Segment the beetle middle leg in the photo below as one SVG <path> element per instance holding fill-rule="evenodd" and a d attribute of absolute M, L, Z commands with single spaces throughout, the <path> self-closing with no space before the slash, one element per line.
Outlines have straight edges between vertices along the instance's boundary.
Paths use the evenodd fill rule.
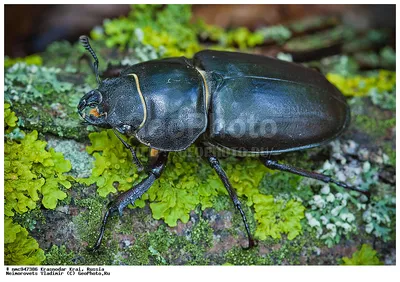
<path fill-rule="evenodd" d="M 264 156 L 260 158 L 263 164 L 267 167 L 274 170 L 278 170 L 291 173 L 310 178 L 322 181 L 326 183 L 333 183 L 343 188 L 351 190 L 356 191 L 365 195 L 369 198 L 369 191 L 362 190 L 358 188 L 352 186 L 340 181 L 334 179 L 327 175 L 315 172 L 308 171 L 288 165 L 280 163 L 274 160 L 269 159 L 269 158 Z"/>
<path fill-rule="evenodd" d="M 243 220 L 247 234 L 248 238 L 248 247 L 244 249 L 249 249 L 255 246 L 255 243 L 253 238 L 252 237 L 246 216 L 242 208 L 242 207 L 241 203 L 226 174 L 215 155 L 208 150 L 207 149 L 205 145 L 203 148 L 204 155 L 207 159 L 210 165 L 215 171 L 223 183 L 228 192 L 229 195 L 235 206 L 239 211 Z"/>
<path fill-rule="evenodd" d="M 168 157 L 168 152 L 160 151 L 151 149 L 150 152 L 150 156 L 149 165 L 147 170 L 148 176 L 138 184 L 133 187 L 129 190 L 121 194 L 112 202 L 108 206 L 108 208 L 103 218 L 98 239 L 93 247 L 88 250 L 95 251 L 100 247 L 108 218 L 114 212 L 118 211 L 120 216 L 121 216 L 124 208 L 129 204 L 133 204 L 139 198 L 151 187 L 155 180 L 160 177 L 166 165 Z"/>

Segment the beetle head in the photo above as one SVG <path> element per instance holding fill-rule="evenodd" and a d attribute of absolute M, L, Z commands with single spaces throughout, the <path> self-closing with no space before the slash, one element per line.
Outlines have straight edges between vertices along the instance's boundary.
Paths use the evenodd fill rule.
<path fill-rule="evenodd" d="M 121 133 L 131 135 L 139 129 L 144 122 L 145 118 L 145 106 L 142 102 L 136 86 L 134 78 L 129 76 L 123 76 L 121 77 L 113 78 L 104 80 L 97 89 L 90 91 L 82 97 L 78 105 L 78 111 L 84 120 L 90 124 L 93 125 L 105 128 L 114 128 Z"/>
<path fill-rule="evenodd" d="M 93 67 L 98 84 L 98 89 L 91 90 L 82 97 L 78 105 L 78 111 L 82 118 L 89 124 L 106 128 L 114 128 L 120 132 L 129 134 L 135 132 L 144 123 L 146 111 L 142 96 L 139 97 L 139 90 L 137 78 L 129 77 L 120 77 L 101 81 L 98 71 L 98 58 L 91 46 L 88 37 L 83 35 L 79 38 L 82 45 L 92 56 L 94 60 Z"/>
<path fill-rule="evenodd" d="M 107 116 L 107 112 L 105 112 L 102 106 L 103 96 L 99 90 L 95 89 L 85 94 L 81 99 L 78 105 L 78 111 L 82 118 L 87 122 L 92 125 L 103 127 L 110 127 L 106 120 Z"/>

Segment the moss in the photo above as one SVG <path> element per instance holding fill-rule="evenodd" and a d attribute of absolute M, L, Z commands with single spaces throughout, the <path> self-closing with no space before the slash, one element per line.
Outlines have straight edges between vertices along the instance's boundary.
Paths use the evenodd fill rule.
<path fill-rule="evenodd" d="M 75 205 L 86 208 L 86 210 L 73 218 L 73 221 L 76 226 L 78 234 L 80 237 L 80 239 L 86 242 L 94 242 L 97 238 L 98 233 L 100 226 L 99 226 L 102 215 L 102 209 L 104 206 L 104 202 L 97 198 L 88 198 L 84 199 L 75 200 Z"/>
<path fill-rule="evenodd" d="M 345 265 L 381 265 L 383 264 L 379 259 L 377 256 L 377 252 L 370 246 L 366 244 L 363 244 L 360 249 L 354 253 L 353 254 L 351 258 L 345 257 L 342 258 L 343 262 L 342 264 Z"/>
<path fill-rule="evenodd" d="M 66 246 L 64 245 L 60 246 L 54 245 L 45 253 L 46 260 L 45 258 L 44 264 L 47 265 L 73 265 L 74 261 L 75 253 L 71 251 L 68 252 Z"/>
<path fill-rule="evenodd" d="M 63 154 L 56 152 L 52 147 L 47 151 L 45 148 L 48 143 L 38 140 L 38 131 L 33 131 L 27 134 L 22 131 L 22 137 L 15 140 L 7 135 L 4 147 L 4 176 L 5 180 L 4 201 L 4 212 L 6 216 L 5 223 L 5 235 L 7 239 L 5 242 L 5 260 L 7 264 L 40 264 L 44 259 L 44 254 L 35 239 L 31 238 L 24 227 L 34 230 L 37 220 L 45 221 L 41 211 L 35 209 L 40 199 L 45 208 L 50 209 L 55 209 L 58 201 L 66 198 L 66 193 L 60 189 L 61 184 L 64 188 L 71 188 L 70 179 L 64 173 L 71 169 L 71 164 L 63 158 Z M 14 132 L 18 124 L 16 115 L 10 110 L 10 106 L 6 104 L 5 109 L 5 131 Z M 13 222 L 12 216 L 14 216 L 15 220 L 21 223 L 23 226 Z M 31 211 L 29 215 L 24 213 Z"/>
<path fill-rule="evenodd" d="M 234 248 L 230 250 L 224 255 L 225 263 L 227 263 L 233 265 L 257 265 L 270 264 L 271 262 L 266 258 L 259 256 L 257 247 L 245 251 L 239 247 L 234 247 Z"/>
<path fill-rule="evenodd" d="M 112 130 L 95 133 L 88 134 L 93 146 L 88 146 L 86 150 L 89 154 L 93 154 L 95 161 L 91 176 L 85 179 L 79 179 L 80 182 L 88 185 L 96 183 L 98 187 L 98 192 L 100 196 L 104 197 L 111 193 L 115 193 L 117 190 L 114 183 L 118 183 L 117 187 L 119 191 L 125 191 L 131 188 L 134 181 L 139 179 L 137 171 L 132 162 L 132 157 L 129 150 L 128 151 L 116 136 Z"/>
<path fill-rule="evenodd" d="M 190 233 L 188 238 L 183 236 L 173 235 L 165 226 L 161 226 L 154 232 L 149 235 L 149 244 L 148 249 L 152 263 L 159 265 L 165 265 L 173 263 L 178 264 L 203 265 L 209 264 L 209 259 L 205 255 L 206 250 L 212 246 L 212 230 L 206 221 L 200 220 L 193 228 Z"/>
<path fill-rule="evenodd" d="M 4 223 L 4 263 L 7 265 L 39 265 L 45 258 L 43 250 L 39 248 L 39 246 L 36 240 L 28 235 L 28 231 L 24 228 L 18 224 L 14 223 L 11 218 L 5 216 Z"/>
<path fill-rule="evenodd" d="M 150 258 L 151 254 L 148 250 L 148 236 L 140 235 L 141 236 L 137 236 L 134 245 L 128 247 L 127 250 L 127 255 L 123 257 L 123 264 L 130 265 L 149 265 L 150 263 Z"/>
<path fill-rule="evenodd" d="M 394 128 L 396 124 L 396 120 L 395 118 L 387 119 L 381 119 L 377 117 L 372 118 L 368 115 L 361 114 L 356 116 L 355 117 L 354 124 L 353 126 L 363 133 L 366 133 L 370 135 L 375 138 L 379 138 L 383 137 L 387 135 L 387 130 Z"/>
<path fill-rule="evenodd" d="M 21 225 L 21 226 L 29 231 L 33 231 L 36 227 L 37 223 L 44 224 L 46 223 L 46 219 L 44 215 L 43 214 L 42 210 L 38 209 L 34 209 L 22 214 L 18 213 L 14 215 L 13 220 L 15 222 Z"/>
<path fill-rule="evenodd" d="M 65 71 L 58 68 L 39 66 L 30 66 L 22 63 L 18 63 L 10 68 L 6 69 L 5 80 L 5 100 L 13 104 L 13 109 L 18 115 L 24 123 L 24 128 L 32 130 L 36 130 L 43 133 L 50 133 L 61 136 L 78 139 L 88 134 L 83 126 L 76 110 L 76 106 L 84 88 L 80 87 L 73 88 L 73 85 L 66 77 L 60 78 Z"/>

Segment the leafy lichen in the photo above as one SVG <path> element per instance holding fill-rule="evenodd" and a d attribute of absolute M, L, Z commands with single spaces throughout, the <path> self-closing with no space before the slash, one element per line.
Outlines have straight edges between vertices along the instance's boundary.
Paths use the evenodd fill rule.
<path fill-rule="evenodd" d="M 72 90 L 72 84 L 68 82 L 62 82 L 57 79 L 57 75 L 61 70 L 57 68 L 49 68 L 41 66 L 32 65 L 28 65 L 25 63 L 17 63 L 6 70 L 5 77 L 5 100 L 18 102 L 23 104 L 28 103 L 42 99 L 47 95 L 54 93 L 62 94 Z"/>
<path fill-rule="evenodd" d="M 270 195 L 257 194 L 253 196 L 255 212 L 255 217 L 258 223 L 256 231 L 254 235 L 264 241 L 269 236 L 275 239 L 281 238 L 281 233 L 286 233 L 289 240 L 292 240 L 301 233 L 302 227 L 300 222 L 303 217 L 304 219 L 304 206 L 302 206 L 300 202 L 293 200 L 288 201 L 280 200 L 276 200 Z"/>
<path fill-rule="evenodd" d="M 17 63 L 22 62 L 27 64 L 28 65 L 42 65 L 43 62 L 42 57 L 36 54 L 35 54 L 20 58 L 13 58 L 5 57 L 4 66 L 6 68 L 10 67 Z"/>
<path fill-rule="evenodd" d="M 4 147 L 4 167 L 5 189 L 4 193 L 5 199 L 5 215 L 9 216 L 13 216 L 14 212 L 23 213 L 36 207 L 36 202 L 40 200 L 39 195 L 42 195 L 42 203 L 47 209 L 55 209 L 58 200 L 63 200 L 66 196 L 65 192 L 59 189 L 59 183 L 66 188 L 70 188 L 71 184 L 64 173 L 71 169 L 71 165 L 69 161 L 64 159 L 62 154 L 57 152 L 52 147 L 47 151 L 45 148 L 47 144 L 45 141 L 38 140 L 38 131 L 32 131 L 20 140 L 6 140 Z M 16 125 L 15 118 L 11 125 Z M 10 120 L 9 116 L 13 114 L 8 114 L 8 120 Z"/>
<path fill-rule="evenodd" d="M 219 195 L 226 195 L 226 190 L 219 178 L 201 159 L 194 150 L 190 149 L 184 152 L 172 153 L 163 176 L 134 204 L 139 207 L 144 207 L 145 200 L 149 200 L 153 218 L 162 219 L 171 227 L 176 226 L 178 220 L 188 223 L 190 212 L 200 205 L 202 210 L 212 206 L 215 198 Z M 255 214 L 258 224 L 256 235 L 263 240 L 268 236 L 279 238 L 281 233 L 287 233 L 290 240 L 296 237 L 301 231 L 300 221 L 304 216 L 304 208 L 299 202 L 292 200 L 278 200 L 274 201 L 272 196 L 261 195 L 257 189 L 267 170 L 258 160 L 249 158 L 241 159 L 239 164 L 238 159 L 232 157 L 223 160 L 222 164 L 232 184 L 236 189 L 239 197 L 245 198 L 248 206 L 254 206 Z M 135 182 L 144 176 L 137 173 L 135 166 L 130 161 L 130 153 L 117 138 L 110 129 L 99 133 L 91 133 L 89 137 L 93 144 L 86 149 L 96 158 L 90 178 L 78 180 L 86 184 L 97 183 L 99 196 L 104 197 L 117 191 L 125 191 L 133 186 Z"/>
<path fill-rule="evenodd" d="M 165 56 L 180 56 L 184 55 L 189 56 L 200 50 L 198 40 L 194 31 L 195 26 L 190 22 L 191 16 L 191 9 L 190 5 L 168 5 L 164 7 L 161 5 L 133 5 L 130 14 L 126 17 L 122 17 L 118 19 L 108 20 L 104 22 L 103 27 L 98 27 L 91 32 L 91 36 L 96 39 L 104 39 L 107 46 L 110 47 L 118 46 L 123 49 L 134 48 L 141 44 L 152 46 L 161 54 Z M 142 38 L 137 36 L 137 29 L 141 30 Z"/>
<path fill-rule="evenodd" d="M 395 212 L 395 198 L 391 198 L 390 196 L 386 195 L 387 196 L 383 199 L 369 203 L 366 209 L 363 214 L 363 219 L 366 224 L 365 227 L 365 231 L 369 234 L 373 234 L 377 237 L 382 238 L 385 242 L 391 240 L 391 233 L 393 226 L 392 220 L 394 220 Z"/>
<path fill-rule="evenodd" d="M 396 73 L 391 71 L 383 70 L 379 70 L 379 71 L 364 75 L 358 75 L 347 77 L 333 73 L 329 73 L 326 75 L 327 79 L 339 89 L 345 96 L 354 96 L 358 97 L 369 96 L 373 103 L 384 109 L 389 109 L 394 110 L 395 108 Z"/>
<path fill-rule="evenodd" d="M 315 196 L 309 202 L 311 209 L 306 212 L 306 216 L 309 226 L 317 231 L 317 237 L 324 241 L 331 248 L 334 244 L 338 244 L 343 235 L 349 237 L 349 234 L 357 232 L 357 226 L 355 220 L 355 215 L 351 212 L 347 206 L 348 199 L 350 195 L 346 193 L 338 193 L 334 194 L 330 192 L 329 185 L 325 185 L 321 190 L 321 194 Z"/>
<path fill-rule="evenodd" d="M 381 265 L 383 264 L 379 259 L 377 256 L 377 252 L 370 246 L 366 244 L 363 244 L 361 248 L 353 254 L 351 258 L 345 257 L 342 258 L 343 262 L 342 264 L 345 265 Z"/>
<path fill-rule="evenodd" d="M 7 265 L 38 265 L 45 260 L 44 250 L 40 249 L 38 244 L 36 240 L 28 235 L 28 231 L 24 228 L 18 224 L 14 223 L 10 217 L 5 217 L 4 222 L 4 263 Z"/>

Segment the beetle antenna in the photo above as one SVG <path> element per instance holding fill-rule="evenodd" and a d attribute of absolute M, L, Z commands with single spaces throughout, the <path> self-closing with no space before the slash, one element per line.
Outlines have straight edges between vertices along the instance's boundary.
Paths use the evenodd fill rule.
<path fill-rule="evenodd" d="M 94 70 L 98 84 L 102 83 L 101 82 L 98 71 L 98 67 L 99 63 L 98 58 L 90 44 L 89 41 L 88 37 L 85 35 L 83 35 L 79 37 L 79 39 L 83 47 L 91 54 L 94 59 L 94 63 L 93 64 Z"/>

